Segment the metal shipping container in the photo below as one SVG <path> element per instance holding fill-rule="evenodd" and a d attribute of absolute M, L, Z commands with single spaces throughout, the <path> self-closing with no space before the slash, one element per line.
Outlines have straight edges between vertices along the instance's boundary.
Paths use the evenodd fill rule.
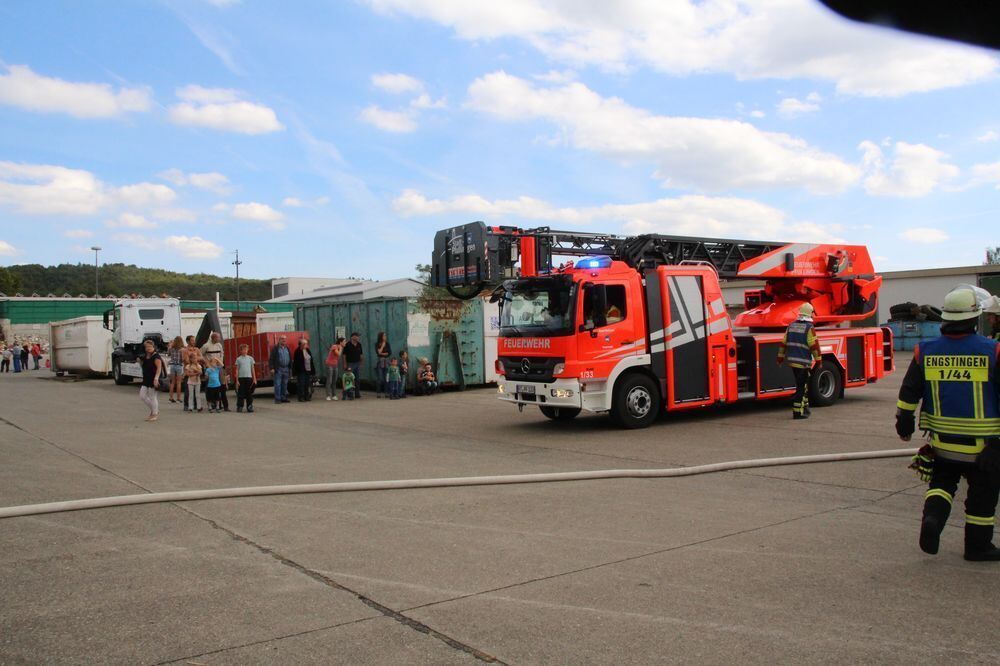
<path fill-rule="evenodd" d="M 406 384 L 413 387 L 420 359 L 425 358 L 432 363 L 438 379 L 443 385 L 463 387 L 497 381 L 492 361 L 487 368 L 486 338 L 492 314 L 495 318 L 495 306 L 490 306 L 481 299 L 467 301 L 414 298 L 390 298 L 359 301 L 296 305 L 295 328 L 309 332 L 321 375 L 325 376 L 324 360 L 330 345 L 339 337 L 349 338 L 352 332 L 359 332 L 364 348 L 364 362 L 360 377 L 367 385 L 374 381 L 375 343 L 379 331 L 386 331 L 394 357 L 405 348 L 410 356 L 410 375 Z M 489 341 L 495 347 L 495 331 Z"/>

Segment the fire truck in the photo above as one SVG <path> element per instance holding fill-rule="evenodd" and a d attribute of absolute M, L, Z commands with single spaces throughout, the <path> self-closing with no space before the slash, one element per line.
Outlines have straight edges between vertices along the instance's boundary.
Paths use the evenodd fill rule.
<path fill-rule="evenodd" d="M 823 358 L 814 369 L 809 387 L 812 406 L 829 406 L 843 396 L 844 390 L 875 382 L 893 371 L 892 335 L 888 328 L 851 326 L 875 314 L 881 277 L 876 275 L 865 246 L 798 243 L 777 243 L 658 235 L 620 236 L 492 226 L 477 221 L 435 234 L 431 282 L 459 298 L 472 298 L 490 290 L 501 311 L 497 366 L 500 398 L 519 407 L 536 406 L 551 420 L 570 420 L 583 411 L 608 413 L 617 424 L 630 429 L 650 426 L 660 413 L 694 409 L 741 400 L 775 400 L 793 395 L 795 384 L 791 369 L 776 362 L 784 331 L 803 303 L 811 303 Z M 722 280 L 756 280 L 765 286 L 744 293 L 745 310 L 732 321 L 723 298 Z"/>

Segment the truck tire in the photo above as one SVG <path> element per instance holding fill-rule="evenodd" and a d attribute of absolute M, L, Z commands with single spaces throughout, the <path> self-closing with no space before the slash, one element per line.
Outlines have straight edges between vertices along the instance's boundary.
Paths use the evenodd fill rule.
<path fill-rule="evenodd" d="M 821 364 L 812 374 L 809 381 L 809 399 L 811 405 L 822 407 L 833 405 L 840 397 L 842 392 L 842 376 L 839 366 L 828 360 L 824 360 Z"/>
<path fill-rule="evenodd" d="M 546 417 L 553 420 L 562 421 L 572 420 L 581 413 L 581 408 L 552 407 L 550 406 L 540 406 L 541 413 Z"/>
<path fill-rule="evenodd" d="M 630 373 L 619 379 L 615 386 L 611 412 L 611 416 L 614 422 L 625 429 L 639 429 L 649 427 L 657 418 L 661 410 L 659 391 L 654 381 L 645 375 L 637 373 Z"/>
<path fill-rule="evenodd" d="M 132 377 L 126 376 L 122 374 L 121 365 L 121 361 L 118 359 L 113 359 L 113 365 L 112 372 L 114 380 L 117 385 L 126 385 L 132 383 Z"/>

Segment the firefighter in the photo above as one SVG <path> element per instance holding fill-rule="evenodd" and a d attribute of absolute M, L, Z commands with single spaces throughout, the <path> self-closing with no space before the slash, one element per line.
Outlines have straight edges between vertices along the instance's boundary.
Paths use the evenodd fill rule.
<path fill-rule="evenodd" d="M 896 417 L 896 430 L 901 439 L 909 441 L 915 430 L 915 411 L 920 404 L 919 428 L 930 436 L 930 442 L 919 450 L 911 465 L 929 486 L 925 499 L 919 542 L 920 548 L 929 555 L 938 553 L 941 532 L 949 516 L 960 479 L 964 476 L 968 485 L 965 507 L 965 559 L 972 561 L 1000 561 L 1000 551 L 992 543 L 996 508 L 1000 488 L 1000 344 L 976 333 L 981 309 L 974 291 L 959 287 L 945 296 L 941 336 L 917 347 L 900 389 Z"/>
<path fill-rule="evenodd" d="M 792 368 L 796 383 L 796 391 L 793 398 L 793 419 L 807 419 L 810 414 L 808 395 L 808 386 L 813 365 L 822 358 L 812 319 L 814 308 L 811 304 L 805 303 L 799 308 L 799 317 L 788 326 L 778 352 L 777 363 L 781 365 L 786 363 Z"/>

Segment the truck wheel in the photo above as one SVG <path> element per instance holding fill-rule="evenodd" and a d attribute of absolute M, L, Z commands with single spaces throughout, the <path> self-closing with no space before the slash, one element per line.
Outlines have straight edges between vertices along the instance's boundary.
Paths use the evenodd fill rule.
<path fill-rule="evenodd" d="M 123 376 L 121 368 L 121 363 L 119 359 L 115 359 L 113 362 L 113 369 L 112 369 L 114 380 L 117 385 L 126 385 L 132 382 L 132 378 L 128 376 Z"/>
<path fill-rule="evenodd" d="M 840 369 L 837 365 L 825 359 L 820 366 L 812 373 L 809 383 L 809 398 L 812 405 L 823 407 L 832 405 L 841 396 L 842 386 L 842 379 Z"/>
<path fill-rule="evenodd" d="M 615 423 L 627 429 L 637 429 L 649 427 L 656 419 L 661 409 L 659 392 L 653 380 L 642 374 L 635 373 L 627 375 L 619 380 L 615 387 L 611 415 Z"/>
<path fill-rule="evenodd" d="M 572 420 L 581 413 L 581 408 L 554 407 L 548 406 L 540 406 L 541 413 L 546 417 L 553 420 L 562 421 Z"/>

